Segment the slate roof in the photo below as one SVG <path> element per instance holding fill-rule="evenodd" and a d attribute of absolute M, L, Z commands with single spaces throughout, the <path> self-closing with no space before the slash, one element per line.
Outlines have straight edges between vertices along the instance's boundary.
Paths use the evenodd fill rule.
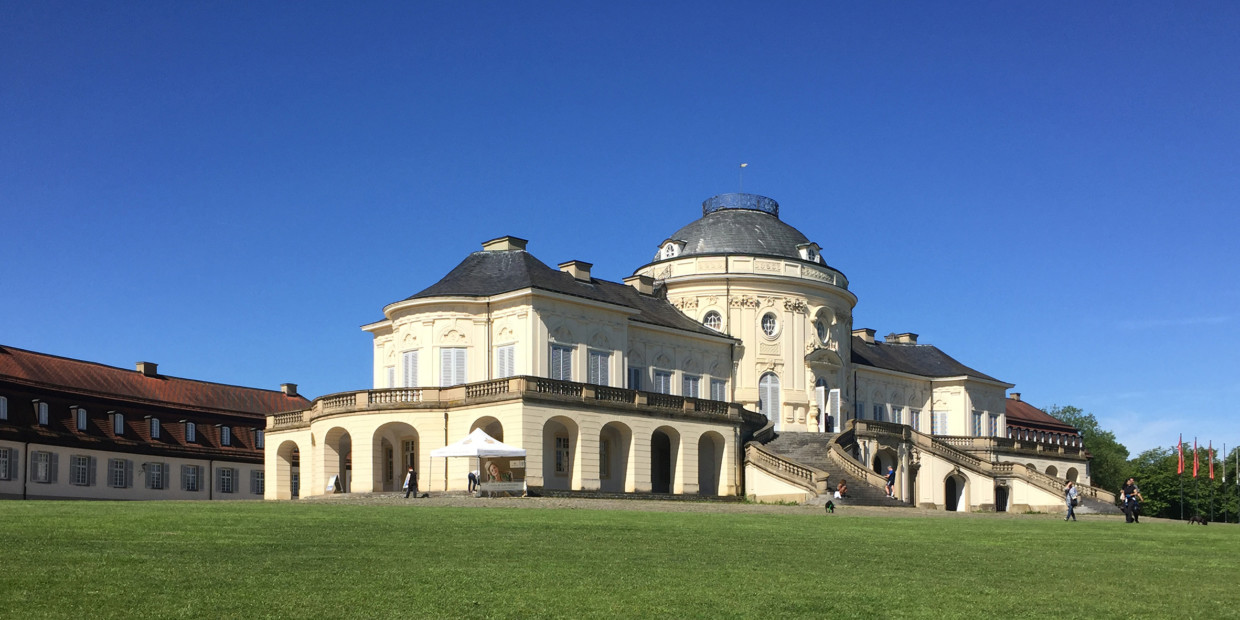
<path fill-rule="evenodd" d="M 485 251 L 473 252 L 435 284 L 411 296 L 407 300 L 441 297 L 486 297 L 529 288 L 553 292 L 634 309 L 639 313 L 630 319 L 638 322 L 725 338 L 729 337 L 713 330 L 686 316 L 660 296 L 643 295 L 629 285 L 592 278 L 589 282 L 579 281 L 568 273 L 549 267 L 524 250 Z"/>
<path fill-rule="evenodd" d="M 809 243 L 808 238 L 798 230 L 782 221 L 775 215 L 753 209 L 722 209 L 707 214 L 673 233 L 669 238 L 684 241 L 685 245 L 677 258 L 689 255 L 718 254 L 738 254 L 783 257 L 801 260 L 797 245 Z M 657 250 L 653 262 L 657 262 L 661 259 Z"/>
<path fill-rule="evenodd" d="M 883 342 L 868 342 L 854 335 L 852 341 L 851 361 L 856 365 L 867 366 L 930 377 L 952 377 L 966 375 L 973 378 L 995 381 L 999 380 L 964 365 L 932 345 L 887 343 Z"/>
<path fill-rule="evenodd" d="M 1039 429 L 1077 434 L 1078 429 L 1025 402 L 1009 398 L 1005 402 L 1005 413 L 1008 425 L 1034 427 Z"/>
<path fill-rule="evenodd" d="M 311 402 L 301 396 L 289 396 L 280 391 L 241 387 L 159 375 L 148 377 L 137 371 L 51 355 L 0 345 L 0 381 L 9 381 L 25 385 L 98 396 L 132 399 L 184 407 L 260 415 L 303 409 Z"/>

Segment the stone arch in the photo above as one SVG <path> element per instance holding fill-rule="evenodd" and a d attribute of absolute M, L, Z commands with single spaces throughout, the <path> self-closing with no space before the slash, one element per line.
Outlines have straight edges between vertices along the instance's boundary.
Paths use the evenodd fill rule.
<path fill-rule="evenodd" d="M 1077 469 L 1073 467 L 1071 467 L 1065 471 L 1065 479 L 1074 483 L 1078 483 L 1079 473 Z"/>
<path fill-rule="evenodd" d="M 719 433 L 714 431 L 707 431 L 700 436 L 698 442 L 698 486 L 700 495 L 709 496 L 723 495 L 720 491 L 723 480 L 723 465 L 726 443 L 723 436 Z"/>
<path fill-rule="evenodd" d="M 660 426 L 652 432 L 650 440 L 650 464 L 651 488 L 653 493 L 673 493 L 678 485 L 675 476 L 680 455 L 680 433 L 675 429 L 669 426 Z"/>
<path fill-rule="evenodd" d="M 544 489 L 575 490 L 579 489 L 578 462 L 578 452 L 580 444 L 578 424 L 570 418 L 563 416 L 554 416 L 544 422 L 542 432 L 543 461 L 542 465 Z"/>
<path fill-rule="evenodd" d="M 1032 463 L 1026 463 L 1025 466 L 1028 470 L 1035 472 L 1039 472 L 1036 466 Z"/>
<path fill-rule="evenodd" d="M 627 425 L 619 422 L 608 422 L 599 432 L 599 463 L 600 491 L 617 493 L 632 492 L 635 488 L 630 472 L 631 458 L 633 451 L 633 432 Z"/>
<path fill-rule="evenodd" d="M 322 474 L 320 480 L 326 485 L 334 476 L 339 475 L 339 489 L 346 493 L 350 491 L 351 472 L 352 438 L 346 429 L 339 427 L 334 427 L 325 434 L 323 441 L 322 459 L 320 463 Z"/>
<path fill-rule="evenodd" d="M 270 482 L 275 490 L 275 499 L 289 500 L 300 496 L 300 446 L 295 440 L 285 440 L 277 447 L 276 469 L 273 478 Z"/>
<path fill-rule="evenodd" d="M 492 416 L 482 416 L 473 421 L 470 427 L 470 433 L 480 428 L 490 436 L 500 442 L 504 442 L 504 431 L 502 423 L 496 418 Z"/>
<path fill-rule="evenodd" d="M 956 511 L 963 512 L 968 510 L 968 478 L 962 474 L 958 469 L 945 476 L 943 483 L 945 503 L 945 509 L 948 511 Z"/>
<path fill-rule="evenodd" d="M 1056 467 L 1052 465 L 1045 467 L 1045 474 L 1052 477 L 1058 477 L 1058 471 Z"/>
<path fill-rule="evenodd" d="M 403 422 L 390 422 L 377 428 L 372 436 L 373 473 L 372 488 L 376 491 L 395 491 L 402 487 L 408 467 L 413 466 L 425 482 L 426 476 L 418 462 L 420 438 L 417 430 L 410 424 Z"/>

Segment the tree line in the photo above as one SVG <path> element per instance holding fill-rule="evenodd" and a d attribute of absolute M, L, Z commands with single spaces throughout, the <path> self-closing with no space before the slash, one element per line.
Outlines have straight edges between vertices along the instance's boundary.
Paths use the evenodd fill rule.
<path fill-rule="evenodd" d="M 1216 452 L 1214 462 L 1214 479 L 1209 479 L 1210 457 L 1207 446 L 1198 446 L 1197 455 L 1199 466 L 1197 479 L 1192 476 L 1193 446 L 1184 446 L 1184 473 L 1177 474 L 1179 458 L 1176 445 L 1147 450 L 1130 459 L 1128 449 L 1116 440 L 1114 433 L 1102 429 L 1093 415 L 1073 406 L 1056 406 L 1047 409 L 1048 414 L 1079 429 L 1086 449 L 1091 453 L 1090 475 L 1092 486 L 1118 493 L 1129 476 L 1135 478 L 1145 500 L 1142 505 L 1142 515 L 1176 519 L 1200 515 L 1210 520 L 1240 522 L 1240 478 L 1236 466 L 1237 447 L 1225 456 Z"/>

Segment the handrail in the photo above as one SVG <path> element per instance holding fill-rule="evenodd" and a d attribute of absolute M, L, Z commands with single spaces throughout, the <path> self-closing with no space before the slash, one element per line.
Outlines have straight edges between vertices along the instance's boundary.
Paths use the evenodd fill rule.
<path fill-rule="evenodd" d="M 754 465 L 787 481 L 803 488 L 816 496 L 826 492 L 829 473 L 790 461 L 765 449 L 760 443 L 750 442 L 746 447 L 746 462 Z"/>
<path fill-rule="evenodd" d="M 944 437 L 927 435 L 904 425 L 881 422 L 860 420 L 854 422 L 849 432 L 876 437 L 896 435 L 902 440 L 910 440 L 914 445 L 982 475 L 993 477 L 1000 475 L 1010 476 L 1022 479 L 1036 487 L 1057 495 L 1062 494 L 1064 482 L 1019 463 L 995 463 L 976 458 L 970 454 L 951 445 L 960 441 L 944 440 Z M 1080 492 L 1087 497 L 1114 502 L 1114 495 L 1104 490 L 1087 485 L 1079 485 Z M 837 441 L 847 433 L 842 433 L 833 441 Z M 851 459 L 842 449 L 840 453 Z M 830 455 L 835 456 L 834 450 Z M 1108 495 L 1111 499 L 1105 500 Z"/>

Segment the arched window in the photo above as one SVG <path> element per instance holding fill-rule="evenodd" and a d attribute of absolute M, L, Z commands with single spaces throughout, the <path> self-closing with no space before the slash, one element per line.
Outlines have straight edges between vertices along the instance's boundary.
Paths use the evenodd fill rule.
<path fill-rule="evenodd" d="M 827 340 L 827 331 L 825 323 L 821 320 L 817 320 L 814 324 L 817 337 L 820 342 L 825 344 Z"/>
<path fill-rule="evenodd" d="M 776 430 L 780 430 L 781 424 L 779 413 L 780 409 L 779 378 L 773 373 L 767 372 L 760 378 L 759 387 L 759 404 L 760 412 L 773 422 Z"/>
<path fill-rule="evenodd" d="M 707 312 L 703 319 L 704 325 L 711 329 L 718 331 L 721 331 L 722 325 L 722 318 L 719 312 L 712 310 Z"/>

